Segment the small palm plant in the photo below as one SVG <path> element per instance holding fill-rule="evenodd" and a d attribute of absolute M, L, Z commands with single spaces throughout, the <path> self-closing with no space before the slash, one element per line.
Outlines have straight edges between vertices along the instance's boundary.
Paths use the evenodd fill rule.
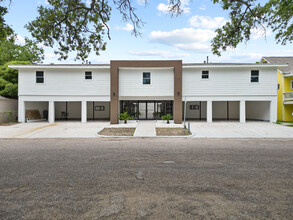
<path fill-rule="evenodd" d="M 124 120 L 124 123 L 127 124 L 127 120 L 132 120 L 133 118 L 129 115 L 127 111 L 122 113 L 121 113 L 119 118 L 120 120 Z"/>
<path fill-rule="evenodd" d="M 172 118 L 172 114 L 168 113 L 170 114 L 163 115 L 161 118 L 162 120 L 166 120 L 168 125 L 170 122 L 169 122 Z"/>

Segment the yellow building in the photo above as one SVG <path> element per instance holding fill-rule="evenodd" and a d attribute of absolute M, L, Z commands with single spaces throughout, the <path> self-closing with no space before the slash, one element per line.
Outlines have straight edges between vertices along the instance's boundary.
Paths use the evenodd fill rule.
<path fill-rule="evenodd" d="M 277 120 L 282 121 L 293 121 L 293 56 L 289 57 L 262 57 L 261 62 L 261 63 L 278 64 L 285 64 L 289 65 L 287 67 L 283 67 L 277 70 L 278 91 L 278 97 L 277 116 Z"/>

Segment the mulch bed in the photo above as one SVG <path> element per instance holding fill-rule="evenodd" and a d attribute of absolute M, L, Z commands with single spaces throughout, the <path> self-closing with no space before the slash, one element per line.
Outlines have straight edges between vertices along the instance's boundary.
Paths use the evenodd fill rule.
<path fill-rule="evenodd" d="M 105 128 L 97 134 L 100 134 L 98 135 L 111 136 L 133 136 L 135 129 L 136 128 Z"/>
<path fill-rule="evenodd" d="M 192 134 L 186 129 L 185 130 L 185 135 L 184 133 L 184 129 L 182 128 L 156 128 L 156 135 L 159 136 L 187 136 Z"/>
<path fill-rule="evenodd" d="M 19 123 L 17 122 L 12 122 L 10 123 L 0 123 L 0 126 L 11 126 Z"/>

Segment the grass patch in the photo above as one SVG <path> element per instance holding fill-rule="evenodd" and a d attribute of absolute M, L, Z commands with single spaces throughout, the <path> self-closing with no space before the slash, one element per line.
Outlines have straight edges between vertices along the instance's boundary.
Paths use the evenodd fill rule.
<path fill-rule="evenodd" d="M 281 124 L 285 123 L 292 124 L 293 126 L 293 121 L 283 121 L 279 120 L 275 122 L 277 123 L 275 124 Z"/>
<path fill-rule="evenodd" d="M 136 128 L 105 128 L 98 133 L 99 135 L 110 136 L 133 136 L 135 129 Z"/>
<path fill-rule="evenodd" d="M 289 127 L 293 127 L 293 122 L 291 121 L 282 121 L 278 120 L 277 122 L 276 120 L 276 124 Z"/>
<path fill-rule="evenodd" d="M 159 136 L 186 136 L 191 135 L 191 132 L 188 132 L 188 129 L 185 129 L 185 135 L 184 132 L 184 128 L 156 128 L 156 135 Z"/>
<path fill-rule="evenodd" d="M 11 126 L 14 125 L 19 123 L 17 122 L 10 122 L 8 123 L 0 123 L 0 126 Z"/>

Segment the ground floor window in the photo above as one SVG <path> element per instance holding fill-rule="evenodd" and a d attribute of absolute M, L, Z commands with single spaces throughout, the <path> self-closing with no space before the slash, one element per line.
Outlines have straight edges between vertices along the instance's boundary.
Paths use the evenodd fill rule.
<path fill-rule="evenodd" d="M 132 101 L 120 101 L 120 113 L 122 113 L 127 111 L 134 119 L 139 120 L 160 120 L 162 115 L 171 114 L 173 115 L 173 101 L 134 101 L 130 100 Z"/>

